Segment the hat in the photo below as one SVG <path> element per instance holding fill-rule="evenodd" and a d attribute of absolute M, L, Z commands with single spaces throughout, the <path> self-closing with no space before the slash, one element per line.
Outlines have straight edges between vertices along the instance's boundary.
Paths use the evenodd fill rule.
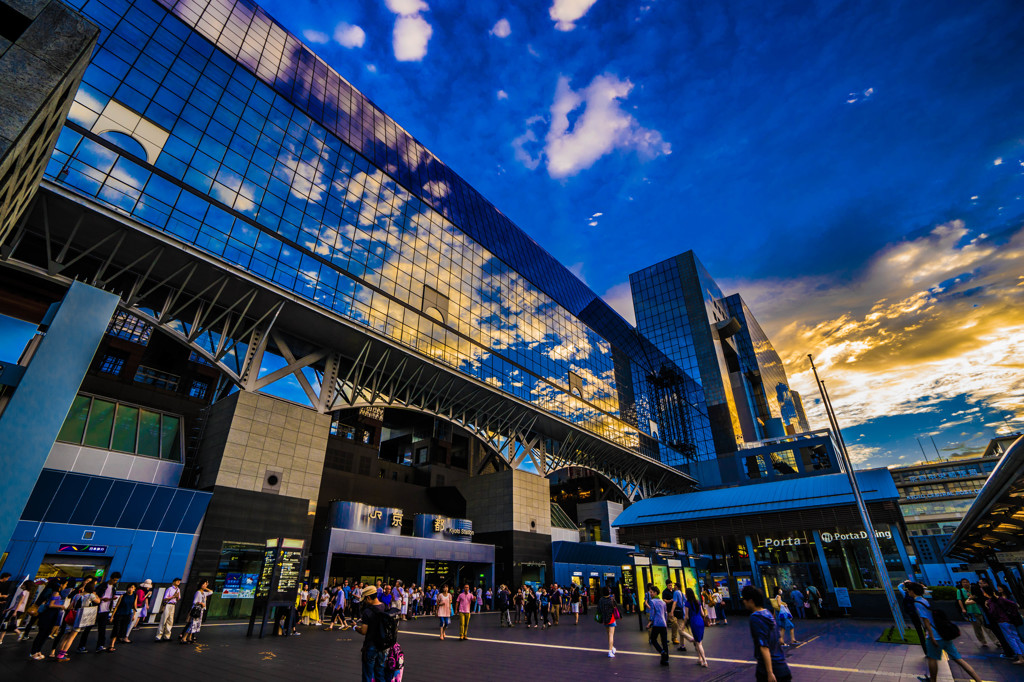
<path fill-rule="evenodd" d="M 149 579 L 147 579 L 142 582 L 140 586 L 148 589 L 153 587 L 153 582 Z"/>
<path fill-rule="evenodd" d="M 372 597 L 376 598 L 378 590 L 375 586 L 368 586 L 363 588 L 362 592 L 362 596 L 365 598 L 372 596 Z"/>

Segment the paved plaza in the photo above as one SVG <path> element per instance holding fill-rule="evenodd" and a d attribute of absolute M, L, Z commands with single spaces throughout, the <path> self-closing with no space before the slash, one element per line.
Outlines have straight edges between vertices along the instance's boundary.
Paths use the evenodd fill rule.
<path fill-rule="evenodd" d="M 498 628 L 496 614 L 474 615 L 470 628 L 471 641 L 461 642 L 455 636 L 442 643 L 436 639 L 435 618 L 421 618 L 404 625 L 399 639 L 407 660 L 405 682 L 467 680 L 579 679 L 668 680 L 753 680 L 754 674 L 746 617 L 733 617 L 728 625 L 708 629 L 705 644 L 711 667 L 700 669 L 692 652 L 672 656 L 670 667 L 662 668 L 633 616 L 626 616 L 616 636 L 618 655 L 613 661 L 605 656 L 603 628 L 588 618 L 575 627 L 569 618 L 548 631 Z M 204 627 L 198 646 L 152 642 L 153 628 L 139 630 L 132 645 L 122 645 L 116 653 L 76 655 L 69 664 L 29 661 L 27 643 L 15 643 L 9 637 L 0 648 L 0 680 L 95 680 L 131 682 L 169 680 L 212 680 L 293 679 L 300 674 L 339 680 L 358 680 L 360 637 L 347 632 L 303 628 L 301 637 L 246 639 L 244 624 L 213 624 Z M 916 679 L 926 668 L 919 648 L 876 643 L 883 626 L 879 621 L 798 621 L 798 635 L 806 642 L 788 654 L 795 679 L 801 682 L 896 682 Z M 1024 679 L 1022 671 L 962 640 L 957 644 L 985 681 L 1000 682 Z M 966 679 L 959 675 L 952 678 L 943 664 L 939 680 Z"/>

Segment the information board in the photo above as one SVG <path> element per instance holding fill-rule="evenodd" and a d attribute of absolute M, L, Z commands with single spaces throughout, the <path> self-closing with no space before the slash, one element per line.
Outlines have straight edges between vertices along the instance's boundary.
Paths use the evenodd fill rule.
<path fill-rule="evenodd" d="M 277 562 L 279 566 L 274 600 L 287 600 L 294 597 L 299 585 L 302 566 L 303 549 L 282 549 L 279 554 Z"/>
<path fill-rule="evenodd" d="M 262 565 L 256 592 L 257 598 L 267 598 L 269 594 L 276 562 L 277 547 L 268 547 L 265 551 Z"/>
<path fill-rule="evenodd" d="M 842 587 L 836 587 L 835 591 L 837 602 L 837 606 L 841 608 L 851 608 L 852 606 L 850 599 L 848 588 Z"/>

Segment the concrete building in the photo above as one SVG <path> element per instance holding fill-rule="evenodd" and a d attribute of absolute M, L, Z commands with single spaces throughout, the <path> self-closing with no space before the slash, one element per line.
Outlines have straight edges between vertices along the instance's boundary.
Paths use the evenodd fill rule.
<path fill-rule="evenodd" d="M 933 585 L 946 582 L 954 582 L 961 577 L 975 578 L 975 571 L 963 564 L 944 557 L 944 553 L 951 538 L 988 478 L 1010 446 L 1020 435 L 1019 434 L 993 438 L 981 454 L 955 455 L 949 458 L 920 462 L 910 465 L 890 468 L 890 473 L 899 492 L 900 509 L 905 520 L 917 570 L 927 584 Z"/>

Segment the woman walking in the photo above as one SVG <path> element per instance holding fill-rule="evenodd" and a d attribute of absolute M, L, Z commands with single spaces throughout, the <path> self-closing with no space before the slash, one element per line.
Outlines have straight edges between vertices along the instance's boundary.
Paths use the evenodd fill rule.
<path fill-rule="evenodd" d="M 444 641 L 447 628 L 450 624 L 452 611 L 452 597 L 448 590 L 448 586 L 444 585 L 441 592 L 437 595 L 437 613 L 440 623 L 440 640 Z"/>
<path fill-rule="evenodd" d="M 705 627 L 704 610 L 691 588 L 686 588 L 686 595 L 684 609 L 685 624 L 689 626 L 691 635 L 687 636 L 684 628 L 682 632 L 683 636 L 693 641 L 698 657 L 700 667 L 708 668 L 708 664 L 702 643 Z"/>
<path fill-rule="evenodd" d="M 608 646 L 608 658 L 614 658 L 616 654 L 616 650 L 614 646 L 614 634 L 618 619 L 620 615 L 610 588 L 606 586 L 602 590 L 602 596 L 597 605 L 599 622 L 606 627 Z"/>
<path fill-rule="evenodd" d="M 538 627 L 538 620 L 537 616 L 539 607 L 538 600 L 535 592 L 531 587 L 527 587 L 525 595 L 525 619 L 527 628 Z"/>
<path fill-rule="evenodd" d="M 207 597 L 212 594 L 212 590 L 208 589 L 209 580 L 201 580 L 193 598 L 193 604 L 188 615 L 188 622 L 184 631 L 178 640 L 183 644 L 192 643 L 196 643 L 196 636 L 199 632 L 201 628 L 202 622 L 207 606 Z"/>
<path fill-rule="evenodd" d="M 1019 608 L 1016 603 L 997 594 L 990 584 L 983 588 L 986 597 L 985 608 L 993 622 L 997 624 L 1014 656 L 1013 663 L 1017 665 L 1024 665 L 1024 646 L 1013 622 L 1015 615 L 1018 620 L 1020 616 Z"/>
<path fill-rule="evenodd" d="M 790 647 L 794 646 L 798 643 L 795 637 L 795 626 L 791 612 L 783 597 L 783 591 L 780 587 L 777 591 L 776 599 L 778 607 L 777 621 L 778 625 L 780 646 L 785 646 L 785 634 L 788 630 L 790 637 Z"/>
<path fill-rule="evenodd" d="M 38 609 L 37 618 L 39 628 L 30 651 L 30 658 L 34 660 L 45 660 L 42 650 L 44 644 L 48 641 L 51 631 L 60 623 L 60 619 L 63 612 L 63 598 L 60 594 L 60 581 L 56 578 L 51 578 L 47 583 L 40 596 L 35 603 Z"/>
<path fill-rule="evenodd" d="M 130 642 L 127 638 L 130 624 L 135 610 L 136 596 L 136 588 L 134 584 L 129 584 L 124 594 L 117 600 L 117 604 L 112 610 L 112 634 L 111 643 L 108 652 L 114 653 L 118 642 Z"/>
<path fill-rule="evenodd" d="M 3 632 L 0 632 L 0 643 L 2 643 L 4 636 L 9 632 L 17 632 L 17 628 L 24 617 L 31 596 L 34 589 L 34 583 L 30 580 L 26 580 L 19 587 L 15 593 L 5 613 L 5 617 L 7 626 Z"/>
<path fill-rule="evenodd" d="M 96 584 L 95 579 L 88 579 L 72 598 L 70 613 L 65 615 L 65 623 L 67 627 L 64 635 L 60 639 L 56 647 L 56 661 L 61 662 L 66 662 L 70 660 L 68 652 L 84 628 L 76 627 L 76 621 L 80 621 L 78 616 L 83 608 L 97 607 L 101 599 L 95 594 Z"/>

